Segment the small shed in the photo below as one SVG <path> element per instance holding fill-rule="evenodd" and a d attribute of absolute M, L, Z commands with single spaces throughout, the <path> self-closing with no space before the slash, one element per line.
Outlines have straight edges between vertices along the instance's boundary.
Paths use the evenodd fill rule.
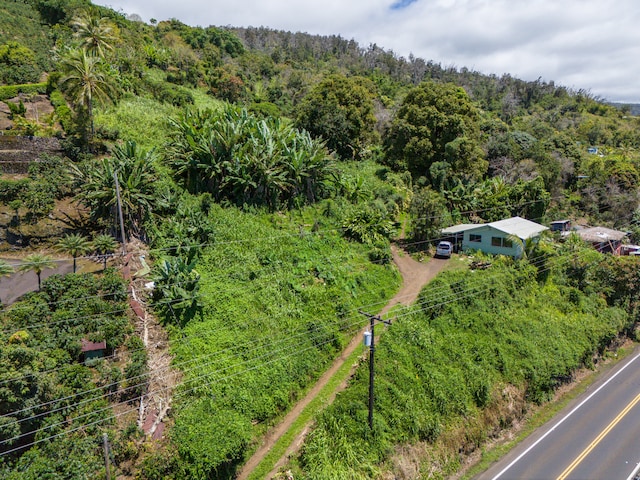
<path fill-rule="evenodd" d="M 105 357 L 104 356 L 107 347 L 106 341 L 96 342 L 92 342 L 86 339 L 81 339 L 81 352 L 83 355 L 85 362 L 89 360 Z"/>
<path fill-rule="evenodd" d="M 569 220 L 559 220 L 555 221 L 550 222 L 550 230 L 553 232 L 561 232 L 570 231 L 571 229 L 571 221 Z"/>
<path fill-rule="evenodd" d="M 580 238 L 589 243 L 598 251 L 606 253 L 612 253 L 618 256 L 621 252 L 622 240 L 627 236 L 627 232 L 620 231 L 604 227 L 597 226 L 579 229 L 576 232 Z"/>
<path fill-rule="evenodd" d="M 539 224 L 517 216 L 511 218 L 485 224 L 473 224 L 459 225 L 442 230 L 443 235 L 453 234 L 458 235 L 462 234 L 462 251 L 476 250 L 495 255 L 505 255 L 520 258 L 523 253 L 523 243 L 530 238 L 537 238 L 544 231 L 549 228 Z M 521 241 L 513 241 L 519 238 Z"/>

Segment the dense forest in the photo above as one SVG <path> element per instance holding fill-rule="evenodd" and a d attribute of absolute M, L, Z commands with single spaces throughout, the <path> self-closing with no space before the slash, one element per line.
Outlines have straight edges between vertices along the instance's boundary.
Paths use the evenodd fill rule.
<path fill-rule="evenodd" d="M 34 271 L 38 288 L 0 309 L 0 477 L 10 479 L 106 477 L 151 479 L 234 478 L 268 432 L 299 400 L 368 322 L 362 311 L 379 312 L 402 282 L 392 260 L 392 242 L 427 263 L 444 228 L 458 223 L 485 223 L 517 215 L 544 224 L 557 219 L 624 230 L 630 243 L 640 243 L 640 120 L 628 105 L 611 105 L 584 90 L 455 68 L 335 36 L 318 36 L 262 28 L 192 27 L 174 19 L 145 22 L 83 0 L 18 0 L 0 3 L 0 113 L 7 121 L 0 140 L 16 137 L 56 139 L 61 155 L 41 155 L 19 173 L 0 176 L 0 212 L 4 229 L 0 255 L 17 261 L 0 260 L 0 278 Z M 318 412 L 301 451 L 289 461 L 280 478 L 445 478 L 460 469 L 462 458 L 522 418 L 530 407 L 544 403 L 580 368 L 590 368 L 625 339 L 635 340 L 640 300 L 638 258 L 601 254 L 574 237 L 548 236 L 527 247 L 522 259 L 457 255 L 411 307 L 395 307 L 395 324 L 379 332 L 376 410 L 386 412 L 367 427 L 367 364 L 360 358 L 345 390 Z M 40 278 L 62 258 L 73 259 L 73 273 Z M 103 344 L 104 356 L 88 359 L 87 345 Z M 91 273 L 75 271 L 89 259 L 98 265 Z M 0 166 L 17 163 L 7 157 Z"/>

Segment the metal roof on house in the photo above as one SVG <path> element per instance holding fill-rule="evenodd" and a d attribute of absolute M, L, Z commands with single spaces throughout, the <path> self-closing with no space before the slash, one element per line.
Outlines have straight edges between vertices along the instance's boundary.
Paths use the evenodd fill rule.
<path fill-rule="evenodd" d="M 469 230 L 483 225 L 484 224 L 459 224 L 442 229 L 442 234 L 447 235 L 451 235 Z"/>
<path fill-rule="evenodd" d="M 453 226 L 442 230 L 442 234 L 454 234 L 479 228 L 488 226 L 500 231 L 509 235 L 514 235 L 524 240 L 538 235 L 543 231 L 549 228 L 517 216 L 512 218 L 484 224 L 462 224 Z"/>
<path fill-rule="evenodd" d="M 517 216 L 508 219 L 492 222 L 487 225 L 510 235 L 514 235 L 523 240 L 539 235 L 543 231 L 548 230 L 548 227 Z"/>

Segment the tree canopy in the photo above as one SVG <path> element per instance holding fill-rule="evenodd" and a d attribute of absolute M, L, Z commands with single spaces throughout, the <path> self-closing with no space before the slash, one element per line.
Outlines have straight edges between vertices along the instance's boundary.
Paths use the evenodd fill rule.
<path fill-rule="evenodd" d="M 398 169 L 408 169 L 416 177 L 424 176 L 434 185 L 440 176 L 479 179 L 486 171 L 488 165 L 480 148 L 478 120 L 481 114 L 462 88 L 450 83 L 442 84 L 431 82 L 425 82 L 409 92 L 392 121 L 385 143 L 386 158 L 388 163 Z"/>
<path fill-rule="evenodd" d="M 372 82 L 362 77 L 347 77 L 337 74 L 327 76 L 306 95 L 297 109 L 297 125 L 306 130 L 316 137 L 320 137 L 325 140 L 328 148 L 338 153 L 344 159 L 359 159 L 363 155 L 363 151 L 375 137 L 373 132 L 376 124 L 376 119 L 374 115 L 373 96 L 372 92 L 375 88 Z"/>

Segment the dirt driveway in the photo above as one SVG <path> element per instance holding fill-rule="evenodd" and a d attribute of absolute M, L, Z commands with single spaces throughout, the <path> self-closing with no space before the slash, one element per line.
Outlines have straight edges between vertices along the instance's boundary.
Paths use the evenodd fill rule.
<path fill-rule="evenodd" d="M 245 480 L 264 458 L 281 436 L 287 432 L 293 423 L 305 408 L 322 390 L 361 342 L 363 332 L 359 332 L 347 346 L 341 355 L 321 377 L 304 398 L 300 400 L 284 418 L 282 422 L 274 427 L 266 435 L 262 445 L 244 466 L 237 476 L 237 480 Z M 432 258 L 426 263 L 418 262 L 395 246 L 392 246 L 393 259 L 401 274 L 403 281 L 402 286 L 398 292 L 381 311 L 380 316 L 386 313 L 397 304 L 410 305 L 415 301 L 423 286 L 435 277 L 445 266 L 448 260 Z M 303 430 L 294 440 L 285 453 L 276 464 L 274 468 L 266 478 L 270 479 L 277 474 L 279 468 L 286 464 L 288 458 L 300 449 L 311 424 L 307 424 Z M 332 395 L 328 402 L 332 402 L 338 392 L 347 387 L 345 381 Z"/>

